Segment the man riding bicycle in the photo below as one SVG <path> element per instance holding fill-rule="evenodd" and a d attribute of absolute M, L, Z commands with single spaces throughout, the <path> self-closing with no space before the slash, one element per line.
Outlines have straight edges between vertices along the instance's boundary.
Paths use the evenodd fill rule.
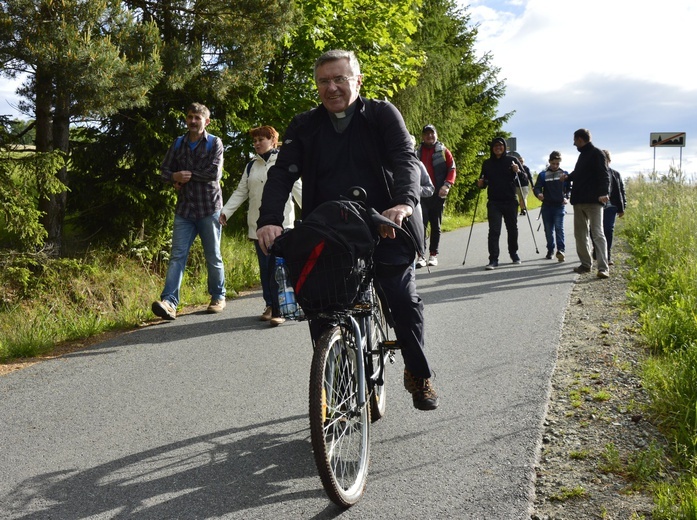
<path fill-rule="evenodd" d="M 388 102 L 367 99 L 359 96 L 362 77 L 356 56 L 352 51 L 332 50 L 319 57 L 314 66 L 314 77 L 322 104 L 312 110 L 296 115 L 288 127 L 276 163 L 269 171 L 257 224 L 259 244 L 265 252 L 282 232 L 283 208 L 294 183 L 301 176 L 303 181 L 302 208 L 303 218 L 323 202 L 340 199 L 353 186 L 363 187 L 367 194 L 367 204 L 395 223 L 405 228 L 413 240 L 404 239 L 388 226 L 381 226 L 380 233 L 382 239 L 375 250 L 376 281 L 385 297 L 392 314 L 395 332 L 405 363 L 404 386 L 411 393 L 415 409 L 432 410 L 438 408 L 439 400 L 431 381 L 432 373 L 424 352 L 424 324 L 423 303 L 416 290 L 413 262 L 417 253 L 423 254 L 423 229 L 419 213 L 420 169 L 404 120 L 396 107 Z"/>

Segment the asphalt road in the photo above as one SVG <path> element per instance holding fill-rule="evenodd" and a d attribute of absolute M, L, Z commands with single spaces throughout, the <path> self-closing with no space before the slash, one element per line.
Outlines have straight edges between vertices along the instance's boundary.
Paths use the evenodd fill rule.
<path fill-rule="evenodd" d="M 306 323 L 287 323 L 274 329 L 257 319 L 264 307 L 258 291 L 230 302 L 222 315 L 195 313 L 128 333 L 92 347 L 0 377 L 0 519 L 330 519 L 528 519 L 535 465 L 541 439 L 541 428 L 565 310 L 578 263 L 571 230 L 573 215 L 567 215 L 567 263 L 544 259 L 545 241 L 535 210 L 530 218 L 540 252 L 536 255 L 527 218 L 519 216 L 521 266 L 511 265 L 505 255 L 498 270 L 485 272 L 487 224 L 475 225 L 465 267 L 461 265 L 470 228 L 443 235 L 438 268 L 418 270 L 417 279 L 426 310 L 428 352 L 441 402 L 437 412 L 415 411 L 401 381 L 402 359 L 388 370 L 388 415 L 372 427 L 371 470 L 363 500 L 345 513 L 327 500 L 315 468 L 310 447 L 307 399 L 311 354 Z M 504 230 L 501 245 L 506 252 Z"/>

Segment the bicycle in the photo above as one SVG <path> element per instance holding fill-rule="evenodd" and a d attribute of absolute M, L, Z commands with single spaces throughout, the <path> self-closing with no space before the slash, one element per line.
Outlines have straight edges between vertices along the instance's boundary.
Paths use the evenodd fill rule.
<path fill-rule="evenodd" d="M 332 291 L 338 279 L 329 266 L 324 273 L 317 273 L 326 279 L 327 296 L 318 311 L 305 311 L 304 317 L 293 313 L 286 314 L 286 318 L 298 320 L 309 319 L 314 329 L 314 351 L 311 365 L 309 389 L 309 413 L 311 440 L 315 461 L 323 487 L 329 498 L 339 506 L 347 508 L 358 502 L 362 496 L 367 482 L 370 454 L 370 425 L 383 417 L 386 411 L 385 371 L 388 360 L 392 365 L 395 361 L 395 351 L 399 349 L 397 342 L 389 339 L 387 308 L 373 283 L 375 268 L 371 257 L 356 266 L 362 280 L 357 298 L 348 304 L 343 297 L 334 298 Z M 345 265 L 344 259 L 336 259 L 336 265 Z M 344 296 L 342 288 L 335 292 L 340 296 Z"/>

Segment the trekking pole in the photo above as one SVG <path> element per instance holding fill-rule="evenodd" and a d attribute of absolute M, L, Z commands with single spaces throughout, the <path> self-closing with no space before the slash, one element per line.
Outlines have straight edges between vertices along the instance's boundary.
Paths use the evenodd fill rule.
<path fill-rule="evenodd" d="M 480 195 L 482 191 L 480 187 L 478 193 L 476 200 L 473 215 L 472 225 L 471 225 L 465 253 L 464 258 L 462 263 L 463 267 L 465 264 L 469 246 L 472 234 L 474 222 L 475 222 Z"/>
<path fill-rule="evenodd" d="M 539 250 L 536 241 L 530 218 L 529 213 L 530 212 L 526 211 L 527 220 L 528 220 L 532 236 L 536 251 L 537 254 L 539 254 Z M 522 195 L 522 187 L 518 173 L 515 173 L 516 179 Z"/>
<path fill-rule="evenodd" d="M 540 222 L 536 231 L 539 232 L 540 229 L 542 225 L 542 222 Z M 540 220 L 541 216 L 541 208 L 540 211 L 536 220 Z"/>

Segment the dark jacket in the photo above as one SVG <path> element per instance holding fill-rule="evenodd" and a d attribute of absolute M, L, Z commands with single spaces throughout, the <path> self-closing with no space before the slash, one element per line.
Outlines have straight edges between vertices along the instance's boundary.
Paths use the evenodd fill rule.
<path fill-rule="evenodd" d="M 539 174 L 534 184 L 533 191 L 537 198 L 540 194 L 544 194 L 543 206 L 560 206 L 564 204 L 564 199 L 568 198 L 569 194 L 569 183 L 563 179 L 567 172 L 559 168 L 557 171 L 545 170 Z"/>
<path fill-rule="evenodd" d="M 500 158 L 496 158 L 492 149 L 490 157 L 483 162 L 481 172 L 480 178 L 484 179 L 485 185 L 488 189 L 488 200 L 492 202 L 504 202 L 517 203 L 518 199 L 516 189 L 519 183 L 525 175 L 525 173 L 519 161 L 514 157 L 507 154 L 505 140 L 501 138 L 497 138 L 492 141 L 492 145 L 497 142 L 502 142 L 504 145 L 504 153 Z M 517 164 L 519 169 L 518 177 L 511 169 L 513 164 Z"/>
<path fill-rule="evenodd" d="M 620 173 L 610 167 L 609 169 L 611 176 L 611 190 L 609 203 L 617 208 L 619 213 L 624 213 L 626 206 L 626 196 L 625 187 L 621 177 Z"/>
<path fill-rule="evenodd" d="M 610 194 L 610 175 L 604 153 L 593 145 L 591 141 L 579 149 L 580 153 L 574 171 L 570 174 L 569 179 L 572 183 L 571 204 L 591 204 L 589 203 L 604 204 L 599 201 L 599 197 Z"/>
<path fill-rule="evenodd" d="M 399 204 L 406 204 L 414 209 L 414 214 L 406 220 L 404 226 L 414 240 L 419 254 L 423 254 L 423 229 L 420 205 L 420 172 L 419 161 L 414 152 L 410 135 L 399 111 L 389 102 L 365 99 L 359 96 L 349 129 L 353 140 L 351 148 L 363 164 L 369 164 L 369 175 L 374 175 L 372 192 L 367 194 L 369 203 L 379 212 Z M 295 181 L 301 176 L 303 182 L 302 205 L 303 218 L 328 197 L 327 193 L 318 193 L 320 182 L 318 171 L 320 167 L 317 151 L 325 141 L 321 131 L 331 124 L 329 114 L 323 104 L 313 109 L 295 116 L 286 131 L 276 164 L 268 171 L 268 179 L 265 187 L 257 226 L 272 225 L 283 226 L 283 207 Z M 337 185 L 350 183 L 352 179 L 342 178 L 337 180 Z"/>

